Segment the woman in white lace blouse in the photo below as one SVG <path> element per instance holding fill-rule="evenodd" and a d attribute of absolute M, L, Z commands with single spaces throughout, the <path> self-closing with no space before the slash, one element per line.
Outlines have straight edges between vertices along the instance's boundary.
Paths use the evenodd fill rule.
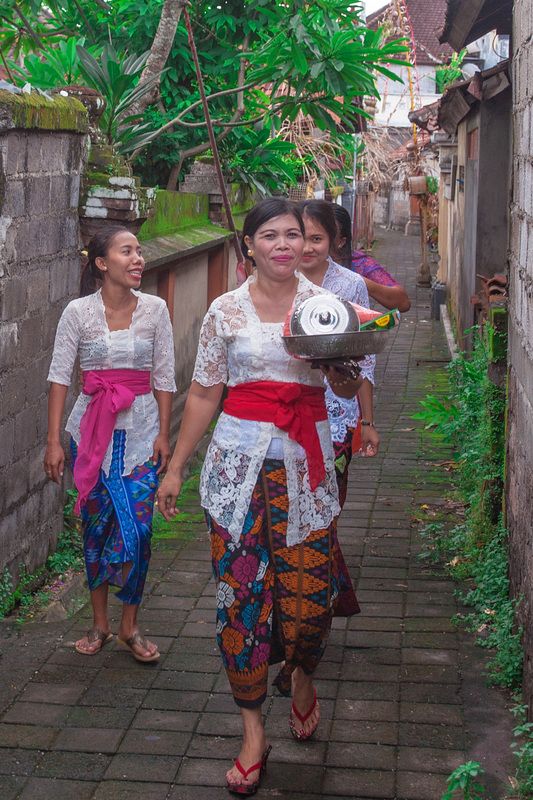
<path fill-rule="evenodd" d="M 170 457 L 169 434 L 172 394 L 175 390 L 173 333 L 167 308 L 163 299 L 138 292 L 145 263 L 136 237 L 124 227 L 108 226 L 97 233 L 88 245 L 88 262 L 82 277 L 81 297 L 67 305 L 58 325 L 49 377 L 50 384 L 48 442 L 43 466 L 48 477 L 59 484 L 63 474 L 65 457 L 60 442 L 61 422 L 75 361 L 79 356 L 84 385 L 65 427 L 71 435 L 74 480 L 79 492 L 75 510 L 81 511 L 86 565 L 94 617 L 92 628 L 76 644 L 77 652 L 94 656 L 111 637 L 107 605 L 109 584 L 121 587 L 116 596 L 124 602 L 117 640 L 140 661 L 153 661 L 160 657 L 156 645 L 141 636 L 137 619 L 149 561 L 154 497 L 159 475 L 166 467 Z"/>
<path fill-rule="evenodd" d="M 368 292 L 363 278 L 336 263 L 330 256 L 336 244 L 337 226 L 332 204 L 322 200 L 311 200 L 299 202 L 298 207 L 303 216 L 306 234 L 303 254 L 299 269 L 309 280 L 346 300 L 369 308 Z M 379 446 L 379 437 L 375 428 L 373 416 L 373 393 L 375 356 L 367 356 L 360 364 L 363 382 L 357 398 L 343 399 L 338 397 L 328 388 L 326 392 L 326 402 L 332 433 L 341 509 L 346 498 L 349 465 L 351 460 L 354 447 L 366 457 L 376 456 Z"/>
<path fill-rule="evenodd" d="M 296 739 L 308 739 L 317 727 L 319 715 L 312 675 L 322 655 L 340 591 L 331 529 L 339 510 L 331 437 L 324 400 L 323 374 L 303 361 L 289 357 L 282 344 L 283 324 L 291 308 L 310 296 L 324 291 L 295 272 L 303 250 L 303 226 L 301 217 L 290 202 L 273 197 L 258 204 L 246 216 L 242 240 L 257 271 L 243 286 L 214 300 L 203 322 L 194 375 L 175 452 L 157 495 L 160 509 L 168 519 L 176 513 L 175 504 L 181 488 L 181 471 L 207 427 L 221 399 L 225 384 L 229 393 L 216 426 L 202 471 L 200 491 L 210 530 L 214 572 L 217 585 L 217 638 L 236 704 L 241 708 L 245 738 L 237 761 L 227 774 L 228 790 L 242 795 L 256 792 L 270 749 L 262 723 L 261 706 L 266 696 L 269 663 L 282 662 L 275 683 L 283 694 L 294 695 L 289 725 Z M 360 385 L 331 369 L 327 377 L 336 392 L 351 397 Z"/>

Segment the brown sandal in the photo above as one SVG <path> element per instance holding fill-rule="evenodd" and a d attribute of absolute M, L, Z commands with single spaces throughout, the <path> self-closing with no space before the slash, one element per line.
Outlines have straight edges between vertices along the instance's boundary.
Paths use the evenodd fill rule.
<path fill-rule="evenodd" d="M 82 648 L 76 644 L 74 649 L 79 653 L 89 656 L 95 655 L 101 651 L 102 647 L 113 639 L 113 635 L 110 633 L 106 634 L 99 626 L 94 626 L 87 632 L 86 637 L 89 645 L 99 641 L 101 644 L 98 649 L 90 651 Z"/>
<path fill-rule="evenodd" d="M 136 652 L 133 648 L 135 646 L 148 650 L 146 638 L 137 630 L 126 641 L 117 636 L 117 643 L 124 648 L 131 651 L 135 659 L 141 662 L 152 662 L 158 660 L 161 654 L 157 651 L 150 656 L 143 656 Z"/>

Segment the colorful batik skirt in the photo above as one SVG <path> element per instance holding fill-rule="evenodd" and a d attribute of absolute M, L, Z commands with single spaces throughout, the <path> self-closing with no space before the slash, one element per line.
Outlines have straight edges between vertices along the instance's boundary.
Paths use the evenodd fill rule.
<path fill-rule="evenodd" d="M 217 639 L 234 697 L 238 707 L 253 708 L 260 706 L 266 698 L 269 663 L 285 662 L 274 683 L 284 695 L 290 694 L 292 671 L 299 666 L 308 674 L 313 673 L 322 657 L 341 588 L 335 552 L 338 547 L 334 522 L 328 528 L 312 532 L 303 543 L 290 547 L 286 546 L 288 503 L 286 474 L 283 461 L 266 458 L 256 484 L 240 540 L 235 544 L 227 531 L 206 514 L 211 536 L 213 568 L 217 586 Z M 352 604 L 358 607 L 351 583 Z"/>
<path fill-rule="evenodd" d="M 86 503 L 81 509 L 85 560 L 90 591 L 106 582 L 121 589 L 116 596 L 123 602 L 137 605 L 141 602 L 151 551 L 150 545 L 155 494 L 158 483 L 157 466 L 150 461 L 138 466 L 127 476 L 122 476 L 126 431 L 115 430 L 113 436 L 113 449 L 111 466 L 107 477 L 101 469 L 98 482 L 89 495 Z M 123 577 L 123 567 L 124 563 L 131 563 L 131 568 L 125 581 Z M 76 443 L 71 439 L 72 462 L 74 463 L 77 452 Z"/>
<path fill-rule="evenodd" d="M 339 503 L 342 511 L 346 498 L 347 492 L 349 466 L 354 452 L 358 452 L 362 449 L 361 428 L 360 420 L 356 427 L 347 427 L 345 440 L 341 442 L 333 442 L 336 475 L 339 492 Z"/>

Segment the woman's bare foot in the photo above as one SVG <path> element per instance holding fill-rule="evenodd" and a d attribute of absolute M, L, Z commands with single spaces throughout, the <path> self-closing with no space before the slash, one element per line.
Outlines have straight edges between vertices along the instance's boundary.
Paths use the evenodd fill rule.
<path fill-rule="evenodd" d="M 133 654 L 145 659 L 149 659 L 158 653 L 158 646 L 146 639 L 140 632 L 138 628 L 134 630 L 127 630 L 121 623 L 117 635 L 117 639 L 127 644 L 128 648 L 133 652 Z"/>
<path fill-rule="evenodd" d="M 313 684 L 313 675 L 308 675 L 303 671 L 301 667 L 297 667 L 292 674 L 292 693 L 293 705 L 298 711 L 303 720 L 299 719 L 291 706 L 291 712 L 290 716 L 294 726 L 294 730 L 304 739 L 309 737 L 317 728 L 320 717 L 318 700 L 313 710 L 306 719 L 305 718 L 315 702 L 315 690 Z"/>
<path fill-rule="evenodd" d="M 247 742 L 244 742 L 238 757 L 238 761 L 245 772 L 252 766 L 261 762 L 269 747 L 269 744 L 263 730 L 263 735 Z M 254 784 L 259 779 L 261 770 L 260 768 L 251 772 L 245 777 L 235 764 L 226 774 L 226 779 L 229 785 L 238 785 L 249 786 Z"/>
<path fill-rule="evenodd" d="M 77 652 L 88 655 L 92 655 L 97 654 L 106 643 L 111 640 L 112 636 L 109 629 L 109 622 L 102 627 L 95 625 L 88 631 L 86 635 L 79 640 L 75 642 L 75 648 Z"/>

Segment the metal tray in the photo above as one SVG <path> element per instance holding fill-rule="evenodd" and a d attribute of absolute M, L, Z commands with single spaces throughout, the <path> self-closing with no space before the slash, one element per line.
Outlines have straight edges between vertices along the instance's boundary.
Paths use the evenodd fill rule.
<path fill-rule="evenodd" d="M 386 346 L 388 335 L 388 330 L 382 331 L 365 331 L 349 332 L 338 334 L 302 335 L 282 337 L 285 348 L 290 355 L 297 358 L 311 360 L 334 358 L 361 358 L 367 355 L 380 353 Z"/>

